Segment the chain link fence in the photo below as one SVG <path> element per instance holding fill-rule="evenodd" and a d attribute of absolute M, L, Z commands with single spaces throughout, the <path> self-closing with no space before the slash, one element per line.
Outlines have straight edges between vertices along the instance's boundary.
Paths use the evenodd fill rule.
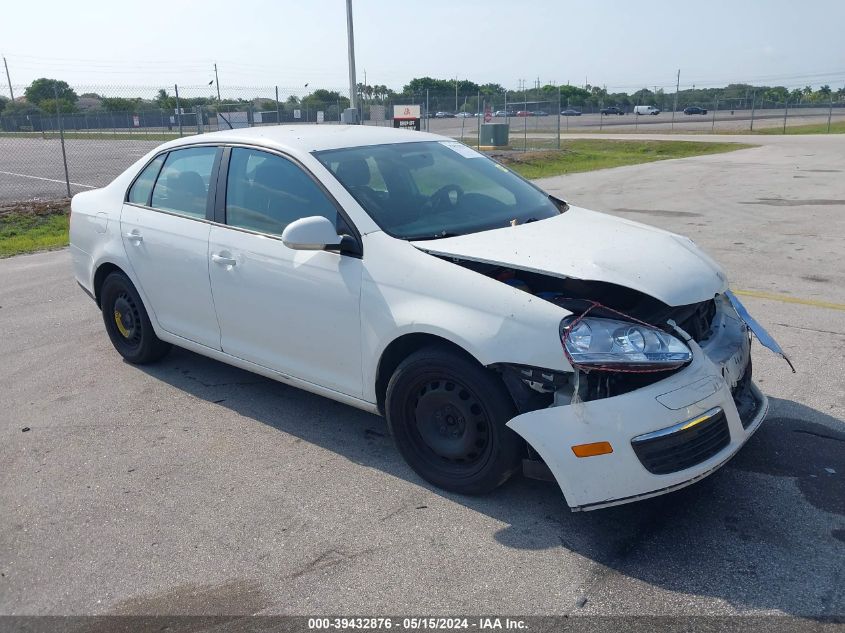
<path fill-rule="evenodd" d="M 19 99 L 0 113 L 0 207 L 21 201 L 55 200 L 104 185 L 160 143 L 174 138 L 223 130 L 270 125 L 339 124 L 342 112 L 349 107 L 348 89 L 293 90 L 274 86 L 226 87 L 222 95 L 212 85 L 170 87 L 107 86 L 73 86 L 75 101 L 57 94 L 34 105 Z M 542 89 L 494 94 L 422 91 L 398 95 L 390 93 L 358 95 L 357 104 L 363 125 L 392 126 L 393 106 L 420 105 L 422 129 L 459 139 L 470 145 L 480 146 L 480 127 L 486 123 L 503 123 L 509 125 L 509 147 L 515 150 L 559 149 L 562 136 L 568 133 L 786 133 L 809 126 L 820 132 L 845 121 L 845 101 L 832 95 L 828 103 L 763 100 L 753 92 L 744 97 L 712 102 L 681 102 L 673 113 L 674 95 L 656 91 L 640 98 L 648 103 L 615 102 L 612 96 L 578 100 L 564 98 L 565 86 L 555 90 Z M 656 116 L 635 115 L 636 105 L 653 105 L 662 111 Z M 15 94 L 24 94 L 24 86 L 13 86 Z"/>

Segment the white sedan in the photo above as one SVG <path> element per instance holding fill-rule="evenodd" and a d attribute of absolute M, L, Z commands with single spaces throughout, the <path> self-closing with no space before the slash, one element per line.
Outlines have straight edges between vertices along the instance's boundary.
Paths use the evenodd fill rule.
<path fill-rule="evenodd" d="M 150 152 L 107 186 L 73 197 L 70 236 L 75 277 L 101 309 L 106 331 L 118 352 L 132 364 L 158 361 L 175 345 L 386 417 L 399 451 L 421 478 L 459 494 L 488 492 L 517 472 L 556 480 L 572 509 L 592 509 L 661 494 L 696 481 L 723 465 L 760 427 L 768 402 L 751 380 L 751 329 L 769 346 L 778 349 L 729 292 L 724 272 L 688 239 L 658 229 L 568 205 L 468 147 L 442 136 L 383 128 L 323 125 L 232 130 L 171 141 Z"/>

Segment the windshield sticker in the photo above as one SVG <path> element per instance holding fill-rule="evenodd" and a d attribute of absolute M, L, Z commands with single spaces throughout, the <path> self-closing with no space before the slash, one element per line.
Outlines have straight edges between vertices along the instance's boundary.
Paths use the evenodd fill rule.
<path fill-rule="evenodd" d="M 441 141 L 440 144 L 452 150 L 465 158 L 481 158 L 483 155 L 461 143 L 456 141 Z"/>

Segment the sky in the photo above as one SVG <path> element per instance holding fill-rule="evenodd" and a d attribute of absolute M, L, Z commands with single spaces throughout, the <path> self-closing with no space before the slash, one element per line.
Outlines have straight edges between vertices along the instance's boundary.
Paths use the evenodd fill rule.
<path fill-rule="evenodd" d="M 679 69 L 681 87 L 716 87 L 736 82 L 797 87 L 828 84 L 835 89 L 845 85 L 845 0 L 708 0 L 702 3 L 684 2 L 530 0 L 353 0 L 357 81 L 385 85 L 398 91 L 413 77 L 462 78 L 480 83 L 495 82 L 516 90 L 520 83 L 602 85 L 612 92 L 658 87 L 673 91 Z M 348 78 L 345 0 L 264 0 L 232 1 L 145 0 L 140 2 L 41 0 L 35 4 L 17 1 L 5 2 L 0 23 L 0 53 L 7 58 L 13 85 L 21 88 L 40 76 L 62 79 L 74 86 L 206 86 L 213 78 L 215 61 L 224 98 L 238 92 L 234 87 L 279 87 L 281 95 L 304 94 L 316 87 L 346 89 Z M 4 81 L 0 93 L 9 94 Z"/>

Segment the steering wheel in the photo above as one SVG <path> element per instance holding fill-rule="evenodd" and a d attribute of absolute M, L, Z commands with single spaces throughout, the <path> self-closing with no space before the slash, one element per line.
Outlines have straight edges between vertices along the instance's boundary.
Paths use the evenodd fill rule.
<path fill-rule="evenodd" d="M 440 188 L 432 194 L 426 204 L 426 206 L 432 209 L 441 208 L 454 208 L 459 205 L 465 192 L 462 187 L 456 184 L 447 184 Z"/>

